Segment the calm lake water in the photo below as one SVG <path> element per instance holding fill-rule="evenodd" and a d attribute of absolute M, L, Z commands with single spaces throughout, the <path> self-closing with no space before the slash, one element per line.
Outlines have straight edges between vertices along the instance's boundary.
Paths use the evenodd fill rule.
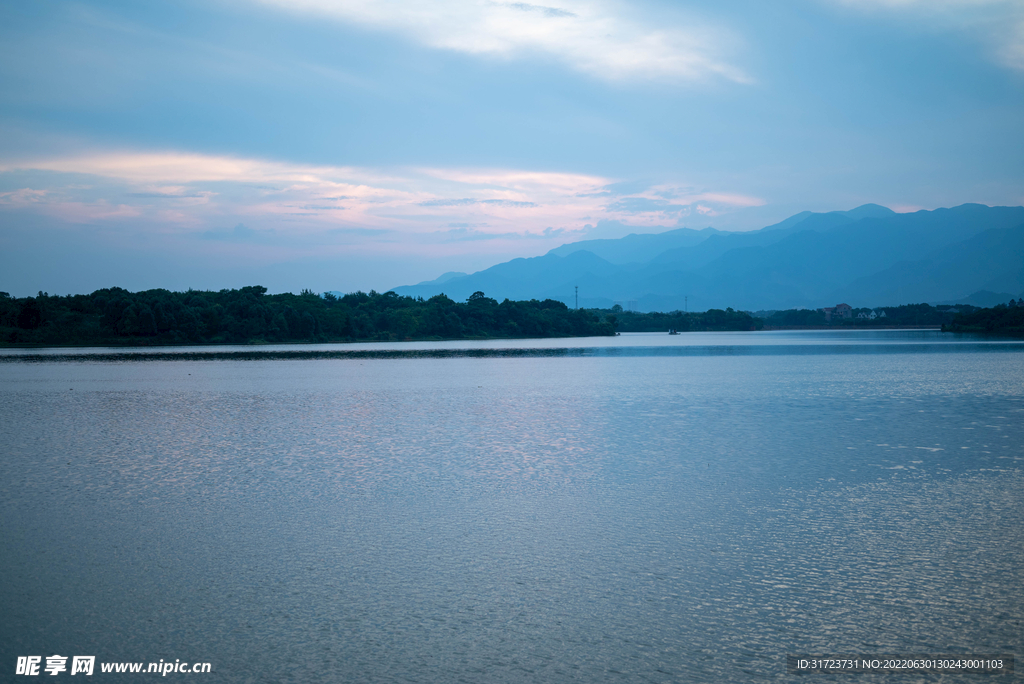
<path fill-rule="evenodd" d="M 212 663 L 213 675 L 168 674 L 167 678 L 219 682 L 652 682 L 787 681 L 786 653 L 1024 653 L 1024 344 L 923 331 L 817 332 L 623 335 L 600 339 L 126 350 L 0 350 L 0 647 L 5 681 L 20 655 L 95 655 L 98 662 L 180 660 Z M 99 674 L 100 680 L 152 681 L 155 675 Z"/>

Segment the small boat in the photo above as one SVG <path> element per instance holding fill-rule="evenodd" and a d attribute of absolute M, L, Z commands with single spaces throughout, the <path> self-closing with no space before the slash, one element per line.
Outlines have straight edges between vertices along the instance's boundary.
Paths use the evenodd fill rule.
<path fill-rule="evenodd" d="M 670 335 L 678 335 L 679 333 L 674 329 L 670 329 L 668 333 Z"/>

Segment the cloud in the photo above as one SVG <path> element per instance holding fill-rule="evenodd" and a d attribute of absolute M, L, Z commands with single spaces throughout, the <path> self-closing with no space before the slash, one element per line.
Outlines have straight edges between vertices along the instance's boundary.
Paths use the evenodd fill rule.
<path fill-rule="evenodd" d="M 823 0 L 830 3 L 865 12 L 886 12 L 893 16 L 904 17 L 914 22 L 947 31 L 969 31 L 978 34 L 986 44 L 993 61 L 1011 69 L 1024 70 L 1024 3 L 1019 0 Z"/>
<path fill-rule="evenodd" d="M 429 207 L 450 207 L 467 206 L 477 204 L 483 204 L 507 207 L 514 207 L 521 208 L 538 206 L 536 203 L 527 201 L 515 201 L 503 199 L 478 199 L 463 198 L 459 199 L 445 199 L 429 200 L 424 202 L 420 202 L 418 206 Z"/>
<path fill-rule="evenodd" d="M 22 188 L 17 190 L 0 193 L 0 208 L 36 211 L 44 215 L 56 218 L 70 224 L 87 224 L 136 217 L 141 214 L 137 209 L 129 204 L 113 204 L 105 199 L 86 201 L 76 198 L 69 198 L 67 191 L 74 190 L 75 186 L 69 186 L 62 192 L 57 192 L 53 189 Z"/>
<path fill-rule="evenodd" d="M 38 159 L 0 164 L 0 173 L 27 168 L 67 173 L 72 173 L 130 180 L 139 185 L 173 183 L 180 184 L 177 189 L 189 183 L 227 181 L 243 178 L 249 181 L 299 181 L 312 178 L 324 168 L 301 166 L 250 159 L 173 152 L 169 153 L 136 152 L 113 152 L 97 154 Z"/>
<path fill-rule="evenodd" d="M 245 244 L 254 249 L 343 246 L 364 248 L 382 254 L 403 250 L 413 253 L 418 246 L 470 241 L 508 250 L 514 241 L 558 241 L 581 235 L 596 221 L 615 220 L 639 227 L 671 225 L 686 217 L 763 204 L 763 200 L 742 195 L 698 190 L 688 186 L 626 182 L 587 174 L 516 169 L 414 168 L 377 169 L 321 166 L 184 153 L 110 152 L 98 154 L 4 162 L 0 168 L 8 187 L 23 187 L 0 195 L 0 210 L 32 211 L 61 219 L 68 224 L 117 222 L 119 234 L 132 230 L 148 235 L 176 236 L 179 241 L 197 240 L 229 246 Z M 27 177 L 36 178 L 45 169 L 48 186 L 24 187 Z"/>
<path fill-rule="evenodd" d="M 208 191 L 200 192 L 194 192 L 183 186 L 165 186 L 161 187 L 152 187 L 141 189 L 139 191 L 131 193 L 131 197 L 146 198 L 174 198 L 207 201 L 213 193 Z"/>
<path fill-rule="evenodd" d="M 998 56 L 1004 65 L 1014 69 L 1024 71 L 1024 15 L 1015 25 L 1011 24 L 1004 29 L 1006 35 L 998 52 Z"/>
<path fill-rule="evenodd" d="M 439 237 L 442 241 L 453 242 L 488 240 L 504 238 L 515 239 L 521 237 L 519 234 L 509 233 L 496 234 L 477 230 L 467 226 L 459 226 L 443 231 L 436 231 L 431 235 Z"/>
<path fill-rule="evenodd" d="M 618 200 L 608 205 L 608 209 L 612 211 L 631 213 L 638 213 L 655 211 L 669 214 L 674 213 L 678 213 L 689 208 L 689 205 L 681 204 L 673 204 L 663 199 L 653 199 L 645 197 L 627 197 Z"/>
<path fill-rule="evenodd" d="M 432 234 L 447 242 L 456 242 L 500 239 L 518 241 L 523 239 L 544 240 L 556 238 L 564 239 L 579 238 L 588 230 L 589 226 L 571 230 L 548 227 L 541 232 L 525 234 L 515 233 L 505 233 L 497 234 L 475 230 L 476 226 L 465 224 L 449 224 L 450 230 L 438 231 Z"/>
<path fill-rule="evenodd" d="M 377 30 L 397 33 L 428 47 L 503 58 L 549 56 L 574 69 L 602 79 L 615 81 L 634 78 L 698 81 L 717 78 L 745 84 L 751 80 L 742 70 L 730 63 L 726 55 L 738 41 L 731 31 L 689 18 L 681 19 L 678 14 L 642 17 L 635 4 L 605 0 L 561 0 L 551 5 L 491 2 L 484 0 L 391 0 L 253 0 L 289 11 L 324 17 Z"/>
<path fill-rule="evenodd" d="M 698 191 L 693 188 L 668 185 L 657 185 L 644 187 L 636 183 L 617 183 L 606 187 L 628 190 L 604 207 L 606 217 L 627 221 L 633 225 L 659 226 L 673 223 L 682 224 L 688 221 L 700 223 L 699 217 L 714 217 L 733 210 L 764 205 L 765 201 L 760 198 L 728 193 Z"/>
<path fill-rule="evenodd" d="M 48 194 L 47 190 L 38 190 L 30 188 L 22 188 L 17 190 L 8 192 L 0 193 L 0 204 L 12 205 L 16 206 L 43 202 Z"/>
<path fill-rule="evenodd" d="M 338 235 L 380 236 L 393 232 L 386 229 L 347 227 L 345 228 L 335 228 L 327 230 L 327 234 Z"/>
<path fill-rule="evenodd" d="M 1012 0 L 831 0 L 846 5 L 861 8 L 874 8 L 895 9 L 918 8 L 930 11 L 948 11 L 963 8 L 973 8 L 1004 5 L 1012 4 Z"/>
<path fill-rule="evenodd" d="M 547 17 L 579 17 L 575 13 L 562 9 L 535 5 L 524 3 L 504 3 L 507 7 L 521 11 L 528 12 L 537 12 Z"/>
<path fill-rule="evenodd" d="M 446 207 L 465 206 L 475 204 L 477 200 L 466 198 L 462 198 L 460 199 L 441 199 L 429 200 L 418 203 L 419 206 L 428 207 Z"/>
<path fill-rule="evenodd" d="M 498 199 L 487 199 L 485 200 L 481 200 L 480 203 L 490 205 L 505 207 L 526 208 L 539 206 L 536 203 L 527 201 L 517 201 Z"/>
<path fill-rule="evenodd" d="M 233 229 L 227 230 L 209 230 L 201 233 L 202 239 L 209 240 L 229 241 L 238 242 L 251 242 L 260 241 L 273 235 L 274 231 L 270 230 L 262 230 L 258 231 L 250 228 L 239 222 Z"/>

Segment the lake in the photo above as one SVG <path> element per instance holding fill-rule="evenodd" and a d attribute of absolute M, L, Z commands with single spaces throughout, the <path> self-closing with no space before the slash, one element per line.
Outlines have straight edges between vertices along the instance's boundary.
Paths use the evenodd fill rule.
<path fill-rule="evenodd" d="M 0 350 L 0 640 L 6 677 L 21 656 L 95 655 L 97 675 L 121 682 L 134 677 L 99 673 L 99 662 L 210 662 L 212 675 L 169 674 L 168 678 L 224 682 L 652 682 L 787 681 L 786 653 L 1024 653 L 1024 342 L 916 330 L 637 334 L 606 338 L 215 348 Z"/>

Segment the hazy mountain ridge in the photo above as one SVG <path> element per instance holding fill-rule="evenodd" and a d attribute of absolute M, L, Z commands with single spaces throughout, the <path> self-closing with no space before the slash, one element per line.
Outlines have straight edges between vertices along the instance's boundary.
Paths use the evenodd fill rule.
<path fill-rule="evenodd" d="M 653 234 L 631 234 L 619 239 L 603 239 L 587 240 L 566 244 L 549 251 L 547 255 L 564 256 L 580 251 L 588 251 L 614 264 L 621 265 L 647 262 L 669 250 L 694 246 L 721 231 L 709 227 L 702 230 L 681 228 Z"/>
<path fill-rule="evenodd" d="M 746 233 L 683 229 L 648 235 L 632 235 L 616 240 L 592 240 L 564 245 L 540 257 L 513 260 L 466 276 L 396 288 L 398 294 L 428 297 L 442 292 L 459 301 L 478 290 L 498 299 L 555 299 L 574 304 L 574 286 L 579 286 L 581 306 L 609 307 L 615 302 L 635 302 L 639 310 L 705 309 L 731 307 L 749 310 L 831 306 L 842 300 L 858 306 L 961 300 L 980 290 L 1016 293 L 1024 291 L 1024 207 L 990 207 L 969 203 L 954 208 L 899 214 L 878 205 L 866 205 L 847 212 L 801 213 L 772 226 Z"/>

